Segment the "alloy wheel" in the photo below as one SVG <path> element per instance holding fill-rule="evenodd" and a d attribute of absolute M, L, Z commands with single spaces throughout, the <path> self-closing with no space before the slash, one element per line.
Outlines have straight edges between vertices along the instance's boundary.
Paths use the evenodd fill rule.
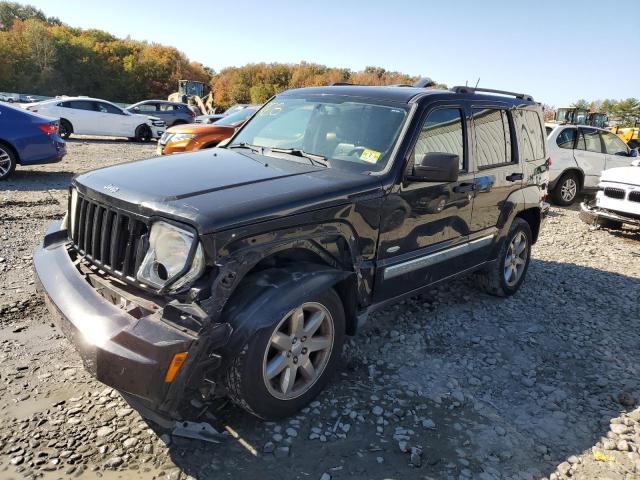
<path fill-rule="evenodd" d="M 281 320 L 271 336 L 264 355 L 263 364 L 263 379 L 268 390 L 271 395 L 281 400 L 290 400 L 298 397 L 308 391 L 321 376 L 331 356 L 335 336 L 333 319 L 330 312 L 324 305 L 314 302 L 306 302 L 291 311 Z"/>
<path fill-rule="evenodd" d="M 12 167 L 12 161 L 11 157 L 7 151 L 0 147 L 0 177 L 3 177 L 9 173 Z"/>
<path fill-rule="evenodd" d="M 561 198 L 566 202 L 571 202 L 575 197 L 577 193 L 577 184 L 573 178 L 567 178 L 564 182 L 561 187 Z"/>
<path fill-rule="evenodd" d="M 524 232 L 518 231 L 511 241 L 507 250 L 504 265 L 504 278 L 506 283 L 510 288 L 516 285 L 522 276 L 527 262 L 528 251 L 527 244 L 528 242 L 527 237 Z"/>

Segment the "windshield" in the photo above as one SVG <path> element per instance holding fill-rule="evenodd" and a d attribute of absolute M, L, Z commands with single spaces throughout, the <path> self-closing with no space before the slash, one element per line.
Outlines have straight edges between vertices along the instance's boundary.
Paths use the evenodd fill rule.
<path fill-rule="evenodd" d="M 238 112 L 227 116 L 226 116 L 221 119 L 214 122 L 215 125 L 226 126 L 231 126 L 244 121 L 252 115 L 258 108 L 246 108 Z"/>
<path fill-rule="evenodd" d="M 378 171 L 383 170 L 388 161 L 407 114 L 406 107 L 380 104 L 368 100 L 324 95 L 303 97 L 286 96 L 275 98 L 257 113 L 244 127 L 229 146 L 245 144 L 266 149 L 277 149 L 298 150 L 327 159 L 331 167 L 347 168 L 362 171 Z M 269 150 L 265 150 L 263 154 L 270 155 Z"/>

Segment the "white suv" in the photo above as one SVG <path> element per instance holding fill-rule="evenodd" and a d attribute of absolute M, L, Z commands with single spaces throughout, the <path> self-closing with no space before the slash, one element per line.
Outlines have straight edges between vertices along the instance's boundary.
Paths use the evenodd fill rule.
<path fill-rule="evenodd" d="M 637 152 L 631 149 L 616 135 L 606 130 L 589 126 L 546 124 L 547 140 L 551 162 L 549 173 L 549 191 L 554 203 L 565 206 L 571 205 L 582 190 L 593 190 L 597 189 L 601 173 L 607 169 L 618 167 L 629 166 Z"/>
<path fill-rule="evenodd" d="M 48 116 L 60 119 L 60 135 L 66 139 L 72 134 L 93 135 L 124 137 L 141 141 L 148 141 L 152 138 L 159 138 L 164 132 L 166 128 L 165 122 L 159 118 L 142 114 L 131 113 L 107 101 L 86 97 L 64 97 L 45 101 L 27 106 L 27 110 Z"/>

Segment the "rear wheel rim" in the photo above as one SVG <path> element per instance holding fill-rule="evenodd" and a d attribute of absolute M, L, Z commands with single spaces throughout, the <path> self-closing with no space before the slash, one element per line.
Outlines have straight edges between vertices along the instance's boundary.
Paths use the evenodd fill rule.
<path fill-rule="evenodd" d="M 335 331 L 332 317 L 329 311 L 324 305 L 314 302 L 306 302 L 289 312 L 279 323 L 270 337 L 263 359 L 263 378 L 266 388 L 273 397 L 282 400 L 291 400 L 304 394 L 313 386 L 322 375 L 330 359 L 335 336 Z"/>
<path fill-rule="evenodd" d="M 527 263 L 528 253 L 528 242 L 527 237 L 524 232 L 518 231 L 509 244 L 506 255 L 504 265 L 504 279 L 507 286 L 512 287 L 518 283 L 522 277 Z"/>
<path fill-rule="evenodd" d="M 567 178 L 563 183 L 561 187 L 561 196 L 564 201 L 568 202 L 572 201 L 575 197 L 577 192 L 577 184 L 573 178 Z"/>
<path fill-rule="evenodd" d="M 11 157 L 7 151 L 0 147 L 0 177 L 3 177 L 8 174 L 11 169 L 12 165 L 12 161 Z"/>

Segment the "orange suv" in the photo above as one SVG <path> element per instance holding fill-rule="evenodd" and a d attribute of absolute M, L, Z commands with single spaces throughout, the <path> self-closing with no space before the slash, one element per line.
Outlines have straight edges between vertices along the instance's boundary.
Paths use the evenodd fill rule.
<path fill-rule="evenodd" d="M 236 113 L 224 117 L 212 124 L 188 124 L 175 126 L 167 129 L 158 142 L 157 153 L 163 155 L 197 150 L 214 147 L 222 141 L 232 136 L 238 128 L 242 126 L 258 109 L 261 106 L 257 105 L 248 107 Z"/>

